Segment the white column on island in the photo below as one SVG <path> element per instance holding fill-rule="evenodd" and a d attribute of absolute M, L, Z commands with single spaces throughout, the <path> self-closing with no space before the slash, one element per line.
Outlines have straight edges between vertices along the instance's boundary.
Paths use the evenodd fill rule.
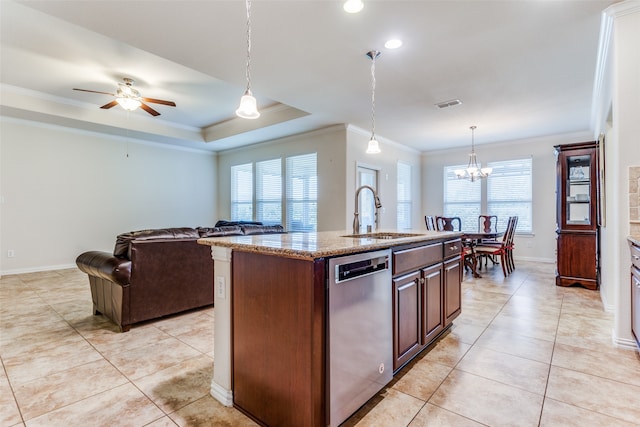
<path fill-rule="evenodd" d="M 232 249 L 223 247 L 212 246 L 212 256 L 214 264 L 214 368 L 210 394 L 224 405 L 229 407 L 233 405 L 233 396 L 231 386 L 231 305 L 232 301 L 231 282 L 231 269 Z"/>

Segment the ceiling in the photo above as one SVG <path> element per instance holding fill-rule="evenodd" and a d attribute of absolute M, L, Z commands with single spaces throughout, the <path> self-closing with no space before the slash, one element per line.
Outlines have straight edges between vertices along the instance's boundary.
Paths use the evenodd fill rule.
<path fill-rule="evenodd" d="M 1 24 L 1 115 L 212 151 L 238 147 L 344 122 L 367 133 L 371 131 L 371 61 L 365 53 L 374 49 L 382 52 L 376 63 L 376 134 L 383 143 L 386 139 L 424 152 L 469 145 L 471 125 L 477 125 L 475 143 L 508 141 L 589 130 L 602 10 L 616 2 L 608 0 L 408 1 L 367 1 L 359 14 L 347 14 L 342 8 L 342 0 L 252 1 L 251 86 L 263 116 L 256 120 L 235 118 L 235 110 L 245 89 L 246 13 L 244 0 L 88 1 L 0 1 Z M 155 118 L 140 109 L 129 113 L 117 107 L 105 111 L 98 107 L 112 100 L 110 96 L 71 90 L 79 88 L 113 93 L 123 77 L 133 78 L 142 96 L 175 101 L 177 108 L 151 104 L 161 115 Z M 405 44 L 395 51 L 383 48 L 385 40 L 399 37 Z M 439 110 L 435 103 L 459 98 L 463 104 Z"/>

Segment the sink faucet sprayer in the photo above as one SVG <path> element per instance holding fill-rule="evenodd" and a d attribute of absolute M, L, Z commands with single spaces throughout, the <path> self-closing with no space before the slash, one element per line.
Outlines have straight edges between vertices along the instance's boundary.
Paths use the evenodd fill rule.
<path fill-rule="evenodd" d="M 355 208 L 353 226 L 353 233 L 358 235 L 360 227 L 359 213 L 358 204 L 358 198 L 361 190 L 365 189 L 369 189 L 372 193 L 374 197 L 374 202 L 376 210 L 375 211 L 375 220 L 374 220 L 377 230 L 378 209 L 382 207 L 380 200 L 374 188 L 368 185 L 363 185 L 356 190 L 355 197 Z"/>

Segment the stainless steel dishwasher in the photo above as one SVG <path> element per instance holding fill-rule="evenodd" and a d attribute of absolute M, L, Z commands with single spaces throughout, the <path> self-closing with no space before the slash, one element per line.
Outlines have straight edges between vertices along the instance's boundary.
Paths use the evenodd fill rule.
<path fill-rule="evenodd" d="M 391 266 L 390 249 L 329 259 L 329 321 L 328 354 L 329 426 L 338 426 L 392 379 L 393 371 L 393 356 Z"/>

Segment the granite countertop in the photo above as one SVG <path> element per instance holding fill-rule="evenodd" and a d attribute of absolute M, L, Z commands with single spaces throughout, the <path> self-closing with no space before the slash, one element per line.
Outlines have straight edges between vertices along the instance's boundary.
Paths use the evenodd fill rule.
<path fill-rule="evenodd" d="M 627 237 L 628 241 L 637 246 L 640 246 L 640 236 L 631 236 L 631 235 Z"/>
<path fill-rule="evenodd" d="M 327 257 L 350 254 L 378 249 L 385 249 L 395 246 L 434 240 L 460 237 L 463 233 L 453 232 L 418 230 L 399 231 L 395 230 L 379 230 L 373 233 L 391 233 L 414 234 L 410 236 L 388 239 L 383 239 L 367 237 L 343 237 L 351 235 L 352 231 L 335 231 L 302 233 L 298 232 L 279 234 L 265 234 L 203 238 L 199 239 L 198 243 L 205 245 L 223 247 L 250 252 L 279 255 L 290 258 L 308 259 L 310 260 Z"/>

